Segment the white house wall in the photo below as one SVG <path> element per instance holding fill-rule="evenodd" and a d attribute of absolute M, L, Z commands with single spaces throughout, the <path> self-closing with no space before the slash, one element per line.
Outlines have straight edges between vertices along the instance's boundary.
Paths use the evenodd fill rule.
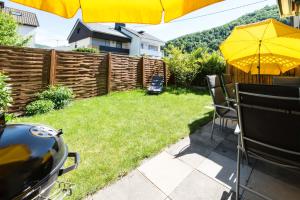
<path fill-rule="evenodd" d="M 70 45 L 72 49 L 79 48 L 91 48 L 92 46 L 92 39 L 91 37 L 87 37 L 89 38 L 82 39 L 72 43 L 70 43 Z"/>
<path fill-rule="evenodd" d="M 30 26 L 24 25 L 19 25 L 17 30 L 18 30 L 19 35 L 20 35 L 26 38 L 27 37 L 31 37 L 31 39 L 28 43 L 27 46 L 30 47 L 34 47 L 36 42 L 36 31 L 37 27 Z"/>
<path fill-rule="evenodd" d="M 140 49 L 141 55 L 146 55 L 151 56 L 156 58 L 160 58 L 163 57 L 164 54 L 163 53 L 161 50 L 162 46 L 164 46 L 164 43 L 157 41 L 145 39 L 142 39 L 140 46 L 141 50 Z M 152 45 L 158 47 L 158 51 L 151 50 L 149 49 L 149 45 Z M 143 43 L 143 47 L 142 49 L 142 45 Z"/>
<path fill-rule="evenodd" d="M 127 35 L 132 38 L 131 40 L 130 47 L 130 51 L 129 55 L 132 56 L 140 56 L 141 54 L 140 50 L 140 46 L 141 42 L 140 43 L 140 38 L 130 32 L 125 29 L 122 29 L 122 34 L 123 32 L 126 36 Z"/>

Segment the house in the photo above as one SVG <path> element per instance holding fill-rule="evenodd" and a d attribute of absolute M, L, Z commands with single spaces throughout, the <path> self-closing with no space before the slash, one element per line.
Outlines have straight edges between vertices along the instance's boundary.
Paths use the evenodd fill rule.
<path fill-rule="evenodd" d="M 290 25 L 294 27 L 299 29 L 300 27 L 300 1 L 298 0 L 277 0 L 278 5 L 279 9 L 280 16 L 283 17 L 290 17 L 291 24 Z"/>
<path fill-rule="evenodd" d="M 26 37 L 32 37 L 27 45 L 29 47 L 35 47 L 35 45 L 36 31 L 39 26 L 39 23 L 36 14 L 30 12 L 17 9 L 8 7 L 5 7 L 4 2 L 0 2 L 0 9 L 4 12 L 13 16 L 18 23 L 19 24 L 18 28 L 18 32 L 21 36 Z"/>
<path fill-rule="evenodd" d="M 163 57 L 163 53 L 162 48 L 165 44 L 163 41 L 149 34 L 144 31 L 136 31 L 132 29 L 130 29 L 124 26 L 120 26 L 120 28 L 121 32 L 125 34 L 131 38 L 130 50 L 131 55 L 144 55 L 159 58 Z"/>
<path fill-rule="evenodd" d="M 134 56 L 140 56 L 144 55 L 155 58 L 161 58 L 163 54 L 162 50 L 161 50 L 165 43 L 157 38 L 151 35 L 141 31 L 139 32 L 128 28 L 123 24 L 115 24 L 115 27 L 112 27 L 97 23 L 86 24 L 79 20 L 78 19 L 70 33 L 68 39 L 69 43 L 72 48 L 82 48 L 80 47 L 96 48 L 103 52 L 110 52 L 129 55 Z"/>

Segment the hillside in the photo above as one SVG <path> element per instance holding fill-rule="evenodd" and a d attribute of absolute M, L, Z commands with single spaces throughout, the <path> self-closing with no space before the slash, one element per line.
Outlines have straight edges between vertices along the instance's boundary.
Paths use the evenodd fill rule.
<path fill-rule="evenodd" d="M 235 26 L 240 25 L 252 23 L 264 20 L 270 18 L 274 18 L 284 23 L 288 24 L 288 19 L 280 19 L 278 12 L 277 4 L 273 6 L 267 6 L 262 9 L 256 11 L 251 13 L 246 14 L 235 20 L 222 26 L 217 27 L 207 30 L 183 36 L 179 38 L 172 40 L 167 43 L 167 46 L 171 44 L 175 46 L 181 46 L 185 50 L 189 52 L 201 46 L 207 47 L 211 50 L 217 50 L 221 42 L 225 40 L 231 32 Z"/>

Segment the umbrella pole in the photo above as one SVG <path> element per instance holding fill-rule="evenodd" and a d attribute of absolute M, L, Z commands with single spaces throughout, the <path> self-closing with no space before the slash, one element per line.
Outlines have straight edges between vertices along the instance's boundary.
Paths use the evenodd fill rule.
<path fill-rule="evenodd" d="M 259 65 L 261 64 L 260 60 L 261 60 L 260 56 L 261 50 L 261 46 L 262 40 L 259 41 L 259 45 L 258 60 L 258 68 L 257 66 L 258 70 L 258 80 L 259 84 L 261 84 L 261 80 L 260 69 L 261 66 Z"/>

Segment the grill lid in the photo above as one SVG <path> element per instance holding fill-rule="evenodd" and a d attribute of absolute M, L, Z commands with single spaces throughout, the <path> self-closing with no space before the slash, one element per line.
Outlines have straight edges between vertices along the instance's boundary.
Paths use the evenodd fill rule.
<path fill-rule="evenodd" d="M 41 125 L 17 124 L 9 124 L 3 126 L 0 133 L 0 199 L 10 199 L 36 184 L 51 174 L 57 173 L 64 163 L 68 155 L 67 147 L 64 143 L 62 137 L 60 137 L 63 131 L 57 131 L 49 127 Z"/>

